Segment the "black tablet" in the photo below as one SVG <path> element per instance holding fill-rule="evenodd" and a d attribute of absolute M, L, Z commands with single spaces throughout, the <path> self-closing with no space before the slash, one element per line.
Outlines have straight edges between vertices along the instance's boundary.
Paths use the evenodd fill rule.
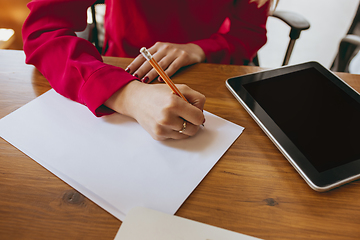
<path fill-rule="evenodd" d="M 226 86 L 304 179 L 315 191 L 326 191 L 356 179 L 360 178 L 360 95 L 346 83 L 317 62 L 304 63 L 232 78 L 226 80 Z"/>

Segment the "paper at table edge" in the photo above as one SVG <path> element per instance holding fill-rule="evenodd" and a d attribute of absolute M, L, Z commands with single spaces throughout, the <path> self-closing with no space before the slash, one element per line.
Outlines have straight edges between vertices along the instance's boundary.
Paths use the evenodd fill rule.
<path fill-rule="evenodd" d="M 251 236 L 235 232 L 209 225 L 184 218 L 163 213 L 149 209 L 140 207 L 136 207 L 130 211 L 121 225 L 116 235 L 114 240 L 169 240 L 167 239 L 176 240 L 184 240 L 182 239 L 191 240 L 225 240 L 253 240 L 260 239 Z"/>

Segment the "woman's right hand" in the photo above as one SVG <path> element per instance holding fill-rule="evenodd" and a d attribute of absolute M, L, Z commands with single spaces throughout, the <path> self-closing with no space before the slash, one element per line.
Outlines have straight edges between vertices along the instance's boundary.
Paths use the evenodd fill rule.
<path fill-rule="evenodd" d="M 138 81 L 132 81 L 124 87 L 119 90 L 105 102 L 105 105 L 117 112 L 134 118 L 155 140 L 178 139 L 183 139 L 195 135 L 205 120 L 203 112 L 203 108 L 205 103 L 205 96 L 185 85 L 176 85 L 188 101 L 187 103 L 180 97 L 174 94 L 168 86 L 164 84 L 145 84 Z M 182 133 L 178 132 L 183 129 L 184 120 L 186 120 L 186 128 Z"/>

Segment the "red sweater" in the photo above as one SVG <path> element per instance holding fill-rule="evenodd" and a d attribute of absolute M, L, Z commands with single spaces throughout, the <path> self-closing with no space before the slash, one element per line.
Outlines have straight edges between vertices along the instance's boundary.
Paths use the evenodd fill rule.
<path fill-rule="evenodd" d="M 268 4 L 259 9 L 255 3 L 249 4 L 249 0 L 176 0 L 106 0 L 105 27 L 105 56 L 136 57 L 141 47 L 151 47 L 155 42 L 187 43 L 192 42 L 199 45 L 205 53 L 207 62 L 231 64 L 243 64 L 245 60 L 251 60 L 260 47 L 266 43 L 266 22 L 268 14 Z M 48 80 L 55 90 L 66 97 L 86 105 L 98 117 L 113 112 L 102 104 L 119 89 L 135 78 L 120 68 L 105 64 L 94 46 L 86 40 L 76 37 L 75 32 L 84 30 L 87 23 L 86 18 L 87 8 L 96 0 L 34 0 L 28 4 L 30 13 L 23 26 L 23 32 L 24 50 L 26 54 L 26 63 L 35 65 Z M 222 25 L 226 18 L 230 19 L 230 25 Z"/>

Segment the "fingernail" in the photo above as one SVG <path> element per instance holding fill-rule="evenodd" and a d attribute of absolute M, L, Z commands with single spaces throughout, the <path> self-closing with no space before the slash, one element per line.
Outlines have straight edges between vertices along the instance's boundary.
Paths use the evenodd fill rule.
<path fill-rule="evenodd" d="M 128 67 L 124 70 L 129 73 L 130 72 L 130 68 Z"/>
<path fill-rule="evenodd" d="M 145 77 L 141 80 L 143 83 L 148 83 L 149 79 L 149 77 L 147 76 Z"/>
<path fill-rule="evenodd" d="M 164 82 L 162 78 L 160 77 L 158 77 L 158 82 Z"/>
<path fill-rule="evenodd" d="M 204 124 L 206 119 L 204 117 L 204 120 L 202 124 L 203 125 Z"/>
<path fill-rule="evenodd" d="M 137 74 L 132 75 L 135 76 L 137 78 L 139 78 Z"/>

